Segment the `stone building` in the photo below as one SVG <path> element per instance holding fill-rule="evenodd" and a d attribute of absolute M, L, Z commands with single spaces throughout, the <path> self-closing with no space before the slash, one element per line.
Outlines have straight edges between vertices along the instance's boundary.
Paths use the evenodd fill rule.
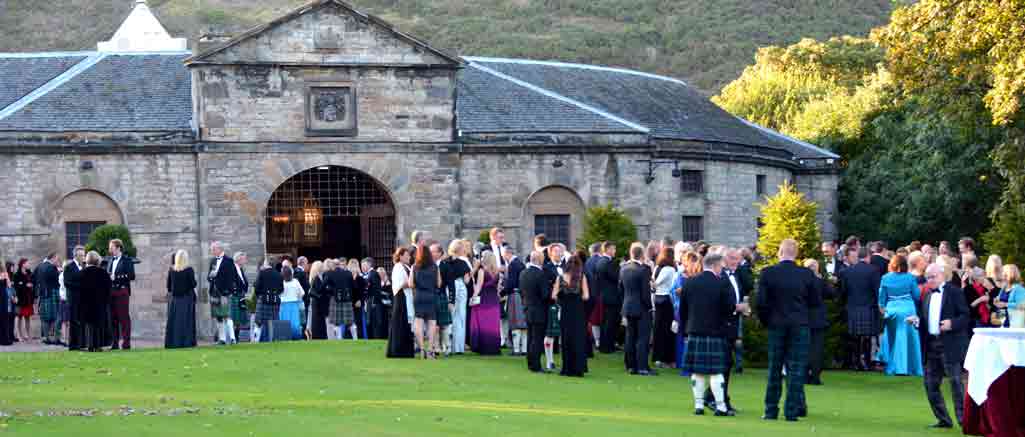
<path fill-rule="evenodd" d="M 452 56 L 338 0 L 319 0 L 230 39 L 199 38 L 191 47 L 166 33 L 141 0 L 111 40 L 98 44 L 98 51 L 0 54 L 0 152 L 8 169 L 0 174 L 4 218 L 0 232 L 0 250 L 9 258 L 67 251 L 101 223 L 123 223 L 131 230 L 140 258 L 132 305 L 137 337 L 161 336 L 166 305 L 164 281 L 172 250 L 186 248 L 205 277 L 208 242 L 226 241 L 230 252 L 247 251 L 253 265 L 264 254 L 327 256 L 370 256 L 390 265 L 390 251 L 413 230 L 425 230 L 440 239 L 475 235 L 492 226 L 502 226 L 517 249 L 526 250 L 536 232 L 574 246 L 586 207 L 611 203 L 629 211 L 644 238 L 699 239 L 737 245 L 754 243 L 757 234 L 756 201 L 788 179 L 819 204 L 822 229 L 827 237 L 835 236 L 837 155 L 731 116 L 680 80 L 635 71 L 566 63 Z"/>

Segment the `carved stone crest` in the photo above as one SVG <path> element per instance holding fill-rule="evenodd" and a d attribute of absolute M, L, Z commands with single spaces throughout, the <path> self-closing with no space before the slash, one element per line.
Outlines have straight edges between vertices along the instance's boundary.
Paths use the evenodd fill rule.
<path fill-rule="evenodd" d="M 348 86 L 312 86 L 307 89 L 306 98 L 306 134 L 310 136 L 356 136 L 356 104 L 354 87 Z"/>

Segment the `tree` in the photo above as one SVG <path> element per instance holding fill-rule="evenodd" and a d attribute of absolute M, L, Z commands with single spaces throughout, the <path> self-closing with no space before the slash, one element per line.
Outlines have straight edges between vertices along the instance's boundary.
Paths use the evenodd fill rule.
<path fill-rule="evenodd" d="M 624 211 L 611 205 L 595 206 L 588 209 L 583 221 L 584 232 L 577 240 L 577 248 L 586 251 L 590 245 L 597 242 L 610 241 L 615 242 L 618 250 L 618 255 L 623 256 L 629 247 L 637 238 L 637 230 L 632 220 Z"/>
<path fill-rule="evenodd" d="M 480 231 L 478 235 L 478 241 L 483 244 L 487 246 L 490 246 L 491 242 L 490 237 L 490 231 L 489 229 L 485 229 Z"/>
<path fill-rule="evenodd" d="M 764 258 L 764 265 L 776 263 L 780 242 L 785 239 L 793 239 L 798 242 L 798 258 L 820 258 L 821 231 L 816 216 L 818 208 L 817 204 L 806 199 L 803 193 L 798 192 L 792 183 L 785 182 L 775 195 L 766 197 L 765 203 L 759 205 L 761 216 L 762 225 L 757 245 L 758 251 Z"/>
<path fill-rule="evenodd" d="M 108 256 L 109 241 L 115 239 L 120 239 L 123 244 L 123 253 L 131 257 L 136 257 L 136 249 L 132 241 L 128 228 L 123 225 L 104 225 L 94 229 L 89 236 L 85 247 L 87 251 L 96 251 L 102 256 Z"/>
<path fill-rule="evenodd" d="M 1021 208 L 1004 208 L 997 210 L 992 228 L 982 234 L 982 241 L 985 248 L 989 253 L 1000 255 L 1005 264 L 1018 264 L 1025 263 L 1025 242 L 1022 238 L 1025 233 L 1025 211 Z"/>

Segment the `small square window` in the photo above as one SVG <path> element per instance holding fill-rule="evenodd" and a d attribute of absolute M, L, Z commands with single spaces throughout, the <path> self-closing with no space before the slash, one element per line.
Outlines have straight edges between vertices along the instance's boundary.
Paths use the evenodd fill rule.
<path fill-rule="evenodd" d="M 570 242 L 570 215 L 556 214 L 558 215 L 535 215 L 535 235 L 540 234 L 544 234 L 550 243 L 562 243 L 569 246 Z"/>
<path fill-rule="evenodd" d="M 694 242 L 699 241 L 704 239 L 703 230 L 703 216 L 683 216 L 682 224 L 683 224 L 683 241 Z"/>
<path fill-rule="evenodd" d="M 766 175 L 756 175 L 756 195 L 759 197 L 766 195 Z"/>
<path fill-rule="evenodd" d="M 685 193 L 703 193 L 703 171 L 697 170 L 682 170 L 680 179 L 681 181 L 681 191 Z"/>

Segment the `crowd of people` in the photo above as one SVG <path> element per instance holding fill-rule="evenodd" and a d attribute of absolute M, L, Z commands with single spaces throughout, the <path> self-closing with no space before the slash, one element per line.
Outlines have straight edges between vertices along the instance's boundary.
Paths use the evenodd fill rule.
<path fill-rule="evenodd" d="M 795 240 L 781 241 L 776 264 L 763 267 L 755 280 L 754 266 L 758 255 L 750 248 L 668 241 L 633 242 L 619 261 L 615 242 L 605 241 L 576 253 L 540 234 L 533 239 L 533 249 L 521 259 L 497 227 L 489 232 L 490 245 L 457 238 L 445 245 L 415 231 L 408 244 L 394 250 L 390 275 L 371 258 L 308 260 L 304 257 L 261 260 L 252 288 L 246 273 L 247 253 L 226 254 L 223 243 L 211 243 L 207 282 L 217 342 L 338 339 L 387 339 L 386 357 L 432 359 L 469 352 L 498 356 L 507 347 L 512 355 L 525 356 L 528 370 L 544 374 L 556 370 L 555 354 L 561 355 L 560 375 L 583 378 L 590 358 L 623 350 L 625 372 L 646 377 L 668 368 L 691 379 L 696 414 L 736 415 L 728 390 L 732 371 L 742 371 L 744 318 L 755 316 L 767 330 L 768 376 L 763 419 L 777 420 L 784 384 L 787 390 L 782 415 L 791 422 L 808 414 L 803 385 L 820 384 L 823 365 L 837 357 L 825 356 L 825 335 L 832 322 L 825 301 L 842 300 L 850 345 L 844 364 L 853 370 L 882 370 L 888 375 L 924 376 L 927 397 L 941 428 L 954 426 L 938 389 L 945 375 L 949 377 L 958 422 L 963 414 L 963 363 L 973 328 L 1008 326 L 1007 310 L 1025 302 L 1025 288 L 1018 267 L 990 254 L 983 270 L 971 238 L 960 239 L 956 249 L 942 241 L 937 247 L 917 242 L 891 251 L 878 241 L 863 246 L 857 237 L 822 244 L 822 258 L 799 261 Z M 75 247 L 73 259 L 63 264 L 52 253 L 30 271 L 25 258 L 1 271 L 0 346 L 31 338 L 29 319 L 38 310 L 43 344 L 63 344 L 74 350 L 131 349 L 131 321 L 127 312 L 135 261 L 123 255 L 121 241 L 112 240 L 107 258 Z M 196 312 L 199 284 L 186 250 L 173 253 L 167 276 L 168 312 L 164 345 L 170 349 L 197 345 Z"/>

